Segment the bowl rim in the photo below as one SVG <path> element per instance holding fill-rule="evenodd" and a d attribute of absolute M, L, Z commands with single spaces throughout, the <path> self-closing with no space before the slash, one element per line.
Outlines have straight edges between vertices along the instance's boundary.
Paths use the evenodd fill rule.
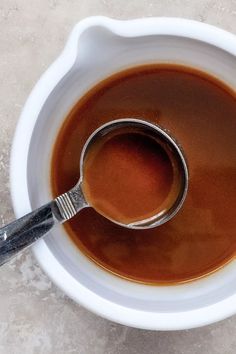
<path fill-rule="evenodd" d="M 169 17 L 146 18 L 121 21 L 102 16 L 93 16 L 85 19 L 76 24 L 70 35 L 63 52 L 47 70 L 35 85 L 24 106 L 17 125 L 12 145 L 10 161 L 10 188 L 13 207 L 16 217 L 20 217 L 31 210 L 27 180 L 27 163 L 31 137 L 39 114 L 46 100 L 55 87 L 74 64 L 77 54 L 77 43 L 81 34 L 88 28 L 95 26 L 105 27 L 115 34 L 124 37 L 135 37 L 151 35 L 163 35 L 185 37 L 201 41 L 219 48 L 231 54 L 236 57 L 236 36 L 226 31 L 210 25 L 187 19 Z M 33 250 L 39 264 L 55 284 L 64 292 L 75 301 L 96 314 L 115 322 L 133 327 L 152 330 L 173 330 L 188 329 L 203 326 L 226 318 L 236 313 L 236 294 L 214 304 L 193 310 L 178 312 L 153 312 L 137 310 L 122 306 L 103 298 L 89 290 L 73 278 L 57 260 L 47 246 L 43 239 L 34 245 Z"/>

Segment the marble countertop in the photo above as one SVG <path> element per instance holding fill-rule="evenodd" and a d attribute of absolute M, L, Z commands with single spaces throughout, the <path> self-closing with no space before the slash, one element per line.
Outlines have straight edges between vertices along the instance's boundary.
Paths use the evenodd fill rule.
<path fill-rule="evenodd" d="M 92 354 L 181 354 L 236 354 L 236 316 L 216 324 L 204 328 L 175 332 L 156 332 L 133 329 L 110 322 L 93 314 L 76 304 L 55 287 L 39 267 L 30 252 L 26 251 L 0 270 L 0 354 L 63 354 L 67 353 Z M 236 34 L 236 0 L 30 0 L 0 0 L 0 146 L 0 223 L 3 225 L 13 219 L 9 190 L 9 153 L 16 124 L 22 107 L 30 91 L 39 77 L 57 56 L 63 47 L 70 31 L 76 22 L 89 15 L 104 15 L 121 19 L 126 19 L 147 16 L 172 16 L 189 18 L 216 25 Z"/>

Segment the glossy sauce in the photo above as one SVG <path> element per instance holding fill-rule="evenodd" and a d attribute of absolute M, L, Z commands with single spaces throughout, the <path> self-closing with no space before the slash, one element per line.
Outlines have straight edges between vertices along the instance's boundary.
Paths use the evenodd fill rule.
<path fill-rule="evenodd" d="M 87 201 L 96 211 L 112 220 L 126 225 L 158 215 L 162 215 L 167 212 L 175 203 L 181 190 L 181 181 L 179 167 L 174 155 L 171 150 L 167 142 L 158 138 L 156 139 L 138 130 L 128 126 L 122 128 L 118 128 L 114 131 L 100 137 L 89 148 L 84 161 L 83 181 L 82 188 Z"/>
<path fill-rule="evenodd" d="M 53 153 L 51 175 L 53 195 L 58 195 L 70 189 L 79 179 L 79 161 L 82 148 L 89 135 L 101 125 L 111 120 L 127 117 L 143 118 L 167 128 L 181 144 L 187 157 L 190 173 L 188 196 L 180 212 L 171 221 L 157 228 L 148 230 L 128 230 L 112 223 L 90 208 L 84 210 L 65 225 L 68 234 L 75 243 L 87 256 L 106 269 L 120 276 L 137 281 L 154 284 L 162 284 L 188 281 L 202 276 L 217 269 L 234 257 L 236 249 L 236 220 L 235 216 L 236 196 L 236 104 L 235 93 L 214 78 L 195 70 L 173 65 L 154 65 L 134 68 L 114 75 L 96 86 L 83 97 L 68 115 L 57 138 Z"/>

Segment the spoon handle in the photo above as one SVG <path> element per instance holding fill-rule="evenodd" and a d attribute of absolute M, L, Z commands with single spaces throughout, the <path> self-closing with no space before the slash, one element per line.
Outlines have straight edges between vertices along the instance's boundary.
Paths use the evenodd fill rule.
<path fill-rule="evenodd" d="M 88 206 L 84 198 L 81 187 L 81 183 L 79 183 L 68 192 L 61 195 L 51 202 L 41 207 L 3 227 L 0 230 L 0 266 L 7 262 L 17 254 L 17 253 L 26 248 L 42 237 L 50 231 L 56 223 L 62 223 L 68 220 L 78 213 L 82 209 Z"/>
<path fill-rule="evenodd" d="M 29 246 L 40 238 L 48 232 L 59 220 L 59 213 L 58 213 L 56 204 L 54 201 L 41 207 L 13 222 L 0 229 L 0 265 L 4 264 L 17 254 L 20 251 Z"/>

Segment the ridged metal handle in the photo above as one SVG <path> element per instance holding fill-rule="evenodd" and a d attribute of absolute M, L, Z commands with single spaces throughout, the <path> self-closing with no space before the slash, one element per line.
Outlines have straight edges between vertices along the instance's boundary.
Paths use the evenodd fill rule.
<path fill-rule="evenodd" d="M 14 257 L 17 253 L 31 245 L 50 231 L 56 223 L 62 223 L 72 217 L 84 207 L 88 206 L 83 196 L 80 183 L 68 192 L 58 197 L 53 201 L 49 203 L 13 222 L 0 229 L 0 265 L 2 265 Z"/>
<path fill-rule="evenodd" d="M 61 216 L 63 220 L 64 221 L 68 220 L 78 213 L 80 210 L 88 206 L 88 204 L 85 199 L 81 187 L 82 183 L 80 180 L 77 185 L 69 191 L 61 195 L 55 199 L 55 201 L 60 212 Z"/>

